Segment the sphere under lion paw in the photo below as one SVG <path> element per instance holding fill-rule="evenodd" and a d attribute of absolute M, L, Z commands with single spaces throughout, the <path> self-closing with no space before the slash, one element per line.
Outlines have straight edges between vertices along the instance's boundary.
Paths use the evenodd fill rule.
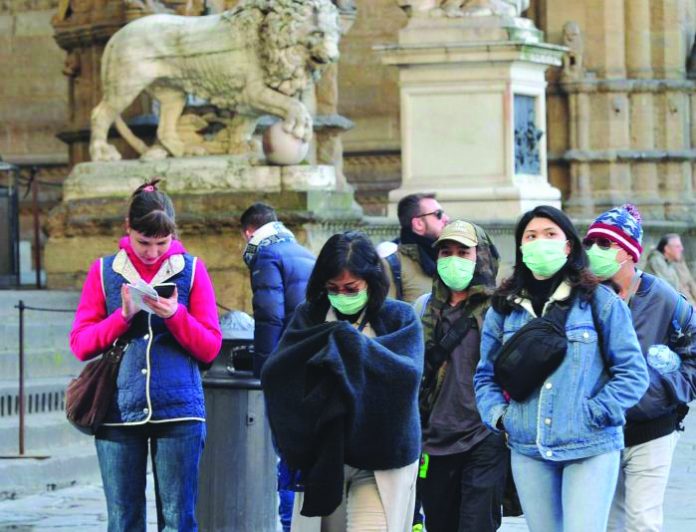
<path fill-rule="evenodd" d="M 265 131 L 263 137 L 263 150 L 266 157 L 267 161 L 273 164 L 286 166 L 299 164 L 307 155 L 309 148 L 309 144 L 303 140 L 296 137 L 283 129 L 283 122 L 277 122 Z"/>

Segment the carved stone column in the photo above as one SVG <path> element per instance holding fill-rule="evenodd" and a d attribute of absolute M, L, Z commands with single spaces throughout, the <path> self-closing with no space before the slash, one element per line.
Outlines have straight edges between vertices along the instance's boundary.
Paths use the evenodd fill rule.
<path fill-rule="evenodd" d="M 567 61 L 559 85 L 568 97 L 569 120 L 567 126 L 554 122 L 554 127 L 567 127 L 570 132 L 568 150 L 553 157 L 557 165 L 564 164 L 569 168 L 570 194 L 564 206 L 571 214 L 588 218 L 614 205 L 628 201 L 637 204 L 646 220 L 696 221 L 693 169 L 696 153 L 694 149 L 693 98 L 696 83 L 686 77 L 687 43 L 693 40 L 694 30 L 693 12 L 684 1 L 662 0 L 609 0 L 570 6 L 562 0 L 546 0 L 541 8 L 548 33 L 555 32 L 560 25 L 576 27 L 583 43 L 585 61 L 581 70 L 573 69 Z M 571 132 L 589 129 L 589 143 Z M 578 18 L 576 22 L 567 22 L 569 11 Z"/>

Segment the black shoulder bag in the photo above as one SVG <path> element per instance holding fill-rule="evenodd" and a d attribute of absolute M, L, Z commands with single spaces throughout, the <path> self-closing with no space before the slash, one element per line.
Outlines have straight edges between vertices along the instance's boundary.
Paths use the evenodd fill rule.
<path fill-rule="evenodd" d="M 499 385 L 517 402 L 524 401 L 536 389 L 560 366 L 566 354 L 567 348 L 567 338 L 565 332 L 565 323 L 570 307 L 570 302 L 564 305 L 554 304 L 548 313 L 544 316 L 533 319 L 519 330 L 503 344 L 498 353 L 494 365 L 494 376 Z"/>

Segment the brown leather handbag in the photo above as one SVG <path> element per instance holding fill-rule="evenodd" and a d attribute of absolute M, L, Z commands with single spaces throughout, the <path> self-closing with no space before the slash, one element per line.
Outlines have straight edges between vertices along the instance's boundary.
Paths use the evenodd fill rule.
<path fill-rule="evenodd" d="M 116 384 L 120 363 L 128 344 L 119 339 L 98 359 L 89 363 L 77 377 L 71 381 L 67 388 L 65 409 L 67 418 L 73 426 L 85 434 L 94 435 L 105 417 L 116 389 Z"/>

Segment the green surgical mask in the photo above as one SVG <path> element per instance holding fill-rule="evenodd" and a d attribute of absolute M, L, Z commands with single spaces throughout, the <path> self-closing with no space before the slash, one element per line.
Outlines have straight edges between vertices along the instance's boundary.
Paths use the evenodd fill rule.
<path fill-rule="evenodd" d="M 601 249 L 597 244 L 593 244 L 587 252 L 589 259 L 591 271 L 598 277 L 601 279 L 607 279 L 612 277 L 617 273 L 622 264 L 617 261 L 618 248 Z"/>
<path fill-rule="evenodd" d="M 339 312 L 344 315 L 351 316 L 356 314 L 362 310 L 366 305 L 368 301 L 368 291 L 366 287 L 355 294 L 328 294 L 328 298 L 331 305 Z"/>
<path fill-rule="evenodd" d="M 538 239 L 521 246 L 522 258 L 525 265 L 537 276 L 541 278 L 550 278 L 564 266 L 568 258 L 566 252 L 566 240 L 548 239 Z"/>
<path fill-rule="evenodd" d="M 437 270 L 439 275 L 442 280 L 451 290 L 458 291 L 463 291 L 468 287 L 472 280 L 476 264 L 474 260 L 453 256 L 440 258 L 437 261 Z"/>

